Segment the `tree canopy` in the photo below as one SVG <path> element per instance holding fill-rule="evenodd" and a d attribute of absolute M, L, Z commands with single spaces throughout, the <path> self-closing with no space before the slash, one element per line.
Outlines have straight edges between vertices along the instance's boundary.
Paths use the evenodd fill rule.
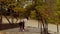
<path fill-rule="evenodd" d="M 8 12 L 11 14 L 13 14 L 14 15 L 16 13 L 16 15 L 18 15 L 19 17 L 26 17 L 29 16 L 30 18 L 37 19 L 37 18 L 40 19 L 40 16 L 42 16 L 48 20 L 48 22 L 51 22 L 52 23 L 52 22 L 58 22 L 59 23 L 60 21 L 59 20 L 60 20 L 60 0 L 47 0 L 45 1 L 45 0 L 0 0 L 0 9 L 2 9 L 2 10 L 0 10 L 0 11 L 2 11 L 3 15 L 7 13 L 8 14 Z M 9 8 L 11 10 L 11 13 L 8 11 Z M 37 11 L 37 12 L 36 12 Z M 19 14 L 19 15 L 18 14 Z"/>

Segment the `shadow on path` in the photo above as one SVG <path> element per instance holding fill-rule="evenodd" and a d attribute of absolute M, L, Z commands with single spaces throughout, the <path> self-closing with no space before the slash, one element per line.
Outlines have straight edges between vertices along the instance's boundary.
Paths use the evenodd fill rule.
<path fill-rule="evenodd" d="M 10 29 L 19 27 L 18 23 L 14 23 L 16 24 L 0 24 L 0 30 Z"/>

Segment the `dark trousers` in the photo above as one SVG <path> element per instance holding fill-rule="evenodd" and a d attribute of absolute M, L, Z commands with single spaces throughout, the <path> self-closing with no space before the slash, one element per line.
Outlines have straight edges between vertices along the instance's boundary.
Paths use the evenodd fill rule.
<path fill-rule="evenodd" d="M 19 25 L 20 29 L 23 30 L 24 28 L 24 22 L 20 22 Z"/>

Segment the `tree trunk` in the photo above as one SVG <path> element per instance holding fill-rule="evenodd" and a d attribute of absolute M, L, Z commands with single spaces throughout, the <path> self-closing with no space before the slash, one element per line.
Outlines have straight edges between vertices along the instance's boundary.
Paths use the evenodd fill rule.
<path fill-rule="evenodd" d="M 38 28 L 40 28 L 40 27 L 39 24 L 40 26 L 40 21 L 38 19 Z"/>
<path fill-rule="evenodd" d="M 2 13 L 0 11 L 0 27 L 2 27 Z"/>
<path fill-rule="evenodd" d="M 0 26 L 2 23 L 2 13 L 0 11 Z"/>
<path fill-rule="evenodd" d="M 41 22 L 41 34 L 43 33 L 42 24 Z"/>
<path fill-rule="evenodd" d="M 7 17 L 6 15 L 5 17 L 9 23 L 10 25 L 11 23 Z"/>
<path fill-rule="evenodd" d="M 11 22 L 12 20 L 12 24 L 14 22 L 14 18 L 12 16 Z"/>
<path fill-rule="evenodd" d="M 59 33 L 59 28 L 57 23 L 57 33 Z"/>
<path fill-rule="evenodd" d="M 43 22 L 42 21 L 43 27 L 43 34 L 48 34 L 48 24 L 45 18 L 42 18 Z"/>

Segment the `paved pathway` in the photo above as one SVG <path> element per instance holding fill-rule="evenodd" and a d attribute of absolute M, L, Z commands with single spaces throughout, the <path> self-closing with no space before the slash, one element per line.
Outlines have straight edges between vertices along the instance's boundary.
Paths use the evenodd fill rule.
<path fill-rule="evenodd" d="M 41 33 L 36 33 L 24 32 L 0 32 L 0 34 L 39 34 Z"/>
<path fill-rule="evenodd" d="M 40 31 L 40 29 L 33 27 L 28 27 L 30 28 L 25 28 L 25 32 L 34 32 L 39 33 Z M 10 32 L 19 32 L 19 28 L 13 28 L 11 29 L 3 30 L 1 31 Z"/>
<path fill-rule="evenodd" d="M 28 29 L 23 32 L 21 32 L 20 33 L 19 28 L 12 28 L 14 29 L 9 29 L 0 31 L 1 32 L 3 32 L 7 34 L 40 34 L 40 30 L 37 28 L 26 28 Z"/>
<path fill-rule="evenodd" d="M 19 31 L 19 27 L 18 28 L 12 28 L 12 29 L 2 30 L 2 31 L 0 31 L 0 32 L 6 32 L 7 34 L 40 34 L 40 29 L 35 27 L 28 27 L 26 29 L 24 32 L 21 32 Z M 55 28 L 57 27 L 54 25 L 53 27 L 52 24 L 49 25 L 49 32 L 53 34 L 53 33 L 56 34 L 56 29 Z M 52 27 L 51 26 L 52 26 Z M 54 32 L 55 32 L 55 33 Z"/>

